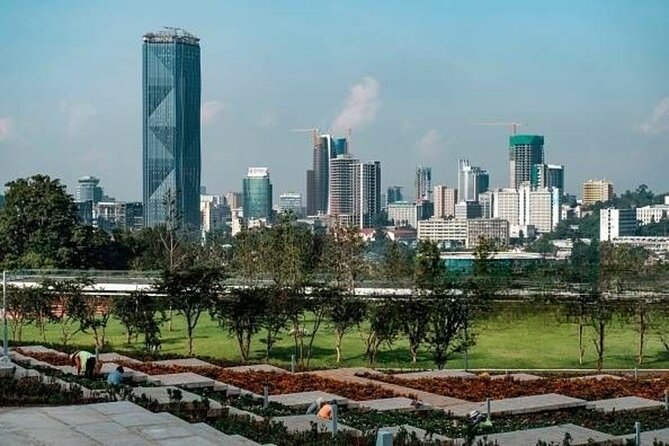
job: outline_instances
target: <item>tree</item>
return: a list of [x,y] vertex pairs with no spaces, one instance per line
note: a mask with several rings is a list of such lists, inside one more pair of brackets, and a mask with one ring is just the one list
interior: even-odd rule
[[31,269],[69,267],[72,256],[71,242],[73,232],[77,223],[77,214],[73,199],[66,193],[65,186],[45,175],[36,175],[29,178],[18,179],[8,183],[4,209],[0,213],[0,257],[4,262],[6,269],[27,268]]
[[36,321],[38,314],[44,301],[41,287],[30,287],[20,288],[9,286],[7,290],[7,306],[8,318],[12,333],[12,339],[21,342],[23,329],[26,326]]
[[454,354],[464,351],[472,342],[472,335],[466,329],[472,314],[469,306],[466,301],[468,297],[462,294],[458,295],[446,292],[432,295],[430,303],[432,307],[428,323],[429,327],[426,341],[432,352],[434,361],[438,369],[443,369],[448,359]]
[[45,299],[44,304],[48,306],[49,310],[48,319],[58,324],[61,331],[61,342],[63,346],[67,345],[74,335],[82,330],[79,317],[85,304],[84,288],[92,284],[91,280],[85,276],[81,276],[74,279],[53,280],[49,279],[43,280],[41,285]]
[[202,313],[210,311],[213,305],[219,297],[221,287],[222,273],[220,269],[195,264],[187,268],[172,270],[168,269],[163,271],[161,279],[158,285],[158,290],[166,295],[171,308],[184,316],[186,323],[188,342],[188,354],[193,355],[193,334]]
[[248,361],[250,357],[251,340],[253,336],[259,332],[262,327],[262,323],[266,306],[266,299],[264,289],[260,288],[238,288],[231,290],[229,299],[220,299],[215,303],[211,314],[218,320],[220,326],[227,327],[229,333],[235,337],[237,341],[241,357],[244,362]]
[[74,316],[79,322],[81,332],[87,333],[89,329],[93,331],[93,337],[96,347],[100,348],[104,346],[106,342],[106,328],[109,320],[112,314],[113,306],[108,297],[97,295],[90,295],[85,297],[73,308]]
[[140,335],[144,335],[144,346],[146,351],[151,351],[151,348],[159,343],[160,335],[160,325],[167,320],[163,305],[163,300],[161,297],[149,294],[139,291],[134,291],[128,296],[120,296],[115,298],[113,304],[113,313],[125,327],[128,345],[134,336],[135,340]]
[[365,265],[363,256],[365,247],[364,242],[357,228],[350,226],[341,225],[337,224],[330,228],[326,238],[323,255],[323,261],[325,270],[333,279],[336,287],[350,293],[354,290],[356,281],[363,269]]
[[362,323],[366,314],[366,307],[365,302],[352,296],[348,296],[342,293],[334,293],[327,307],[327,317],[329,324],[335,332],[335,347],[337,355],[337,363],[341,362],[342,355],[341,352],[341,346],[344,335]]
[[277,222],[270,228],[264,229],[261,246],[263,268],[279,288],[303,286],[307,280],[310,267],[312,248],[312,235],[308,228],[297,224],[295,217],[291,214],[282,214]]
[[280,332],[286,328],[290,319],[290,310],[292,289],[286,288],[272,287],[267,289],[266,306],[266,311],[263,312],[263,318],[261,324],[266,333],[266,337],[260,340],[266,347],[265,361],[269,361],[270,355],[273,347],[278,340]]
[[400,320],[401,316],[399,312],[399,307],[394,299],[390,298],[386,298],[379,302],[375,302],[369,305],[368,312],[369,327],[368,327],[365,339],[366,350],[365,355],[372,367],[376,362],[380,348],[384,343],[391,347],[399,332],[401,327]]
[[392,241],[387,244],[388,247],[381,262],[381,274],[384,279],[393,283],[397,283],[403,279],[411,277],[413,270],[413,254],[407,246],[396,241]]
[[246,286],[256,286],[262,277],[264,265],[263,248],[266,228],[258,228],[248,229],[244,228],[235,237],[235,242],[233,247],[232,268],[236,275],[240,277]]

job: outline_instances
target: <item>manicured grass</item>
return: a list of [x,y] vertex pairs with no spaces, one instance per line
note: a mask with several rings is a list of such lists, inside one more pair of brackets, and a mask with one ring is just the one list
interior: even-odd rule
[[[477,333],[476,345],[469,353],[469,368],[578,368],[577,325],[558,322],[552,311],[540,307],[532,314],[519,314],[505,313],[477,321],[473,330]],[[637,334],[633,326],[615,320],[609,327],[604,366],[608,368],[636,368]],[[204,314],[196,329],[195,354],[234,360],[239,359],[236,341],[214,321]],[[325,325],[318,331],[314,344],[314,357],[311,362],[311,367],[337,367],[333,331]],[[162,329],[162,352],[186,354],[187,350],[186,331],[182,317],[174,316],[173,331],[169,331],[166,323]],[[401,338],[390,347],[384,346],[376,364],[380,367],[412,368],[407,342]],[[365,366],[363,337],[357,330],[344,337],[342,349],[344,359],[340,366]],[[645,368],[669,368],[669,355],[662,346],[656,333],[651,332],[647,338]],[[129,346],[125,344],[124,328],[117,320],[111,320],[107,332],[111,347],[118,350],[143,348],[141,342]],[[286,333],[278,343],[272,354],[271,362],[282,365],[288,365],[294,349],[292,337]],[[586,332],[586,352],[584,368],[595,368],[596,354],[592,340],[592,330],[588,328]],[[254,339],[252,347],[257,361],[264,360],[264,345],[260,341],[264,333],[259,333]],[[23,341],[41,343],[41,336],[35,327],[29,326],[24,329]],[[93,342],[90,334],[78,333],[71,343],[92,349]],[[47,342],[58,343],[60,338],[59,327],[51,324],[47,331]],[[428,352],[423,347],[417,367],[434,368]],[[461,354],[447,364],[452,368],[463,368],[464,362]]]

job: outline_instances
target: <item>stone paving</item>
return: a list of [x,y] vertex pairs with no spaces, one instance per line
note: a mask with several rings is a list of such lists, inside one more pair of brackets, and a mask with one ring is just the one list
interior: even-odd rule
[[[572,408],[582,407],[586,407],[587,401],[553,393],[551,394],[546,394],[503,399],[495,400],[491,400],[491,415],[512,414],[520,414]],[[477,410],[482,413],[487,413],[487,407],[485,402],[479,403],[467,403],[451,407],[447,409],[455,416],[460,417],[465,417],[470,411]]]
[[588,408],[592,408],[599,411],[606,412],[636,411],[643,410],[650,410],[664,407],[664,403],[658,401],[632,396],[622,397],[588,402]]
[[378,430],[381,431],[390,432],[392,435],[394,437],[403,430],[410,434],[414,433],[419,440],[430,441],[440,441],[446,443],[452,442],[451,438],[442,435],[436,434],[428,434],[428,432],[420,428],[414,427],[406,424],[404,425],[387,427],[383,427]]
[[307,392],[303,392],[269,396],[269,401],[281,404],[291,408],[306,408],[320,397],[326,402],[329,402],[336,399],[338,405],[348,405],[349,401],[345,398],[340,396],[320,391],[309,391]]
[[532,381],[536,380],[545,379],[543,377],[526,373],[513,373],[509,374],[493,375],[489,378],[493,379],[491,380],[506,379],[510,378],[517,381]]
[[0,361],[0,378],[6,378],[13,377],[15,373],[15,366],[13,363],[5,362]]
[[108,353],[102,353],[98,355],[100,361],[107,362],[118,362],[122,361],[127,363],[138,364],[142,364],[142,361],[114,352]]
[[624,379],[620,376],[608,374],[593,374],[595,375],[590,375],[578,376],[569,378],[569,379],[574,380],[597,380],[599,381],[603,379],[610,379],[617,380]]
[[413,403],[414,400],[404,397],[395,397],[393,398],[388,398],[356,402],[355,404],[357,408],[364,410],[370,410],[383,412],[384,411],[390,411],[407,412],[419,410],[429,410],[433,407],[427,404],[421,405],[418,410]]
[[477,376],[475,374],[463,371],[453,370],[448,370],[445,369],[441,370],[434,370],[417,372],[403,373],[393,374],[392,376],[396,378],[411,380],[413,379],[436,378],[473,378]]
[[163,366],[178,366],[200,368],[218,368],[218,366],[196,358],[184,358],[182,359],[174,359],[154,361],[153,360],[152,364]]
[[469,402],[461,399],[434,394],[403,386],[383,382],[359,376],[355,374],[367,370],[358,368],[340,368],[342,369],[322,370],[309,373],[314,375],[339,381],[348,382],[354,382],[362,384],[373,384],[385,389],[393,391],[397,394],[412,398],[415,397],[420,401],[437,408],[447,408]]
[[[315,415],[296,415],[292,416],[275,417],[274,420],[283,423],[289,432],[307,432],[312,430],[312,424],[316,424],[319,431],[332,432],[332,421],[323,419]],[[348,431],[360,435],[360,431],[345,425],[338,423],[338,431]]]
[[186,445],[201,446],[227,445],[231,446],[252,445],[257,443],[240,440],[202,424],[191,424],[172,416],[168,417],[150,412],[129,402],[116,402],[75,406],[41,407],[1,409],[0,414],[0,437],[3,446],[45,446],[49,445],[86,446],[133,446],[137,445],[150,446]]
[[286,370],[269,364],[255,364],[257,365],[252,365],[229,367],[227,367],[224,369],[233,372],[243,372],[252,371],[269,372],[286,373],[290,373]]
[[164,386],[181,386],[187,388],[191,388],[214,387],[215,380],[208,378],[189,372],[184,373],[180,373],[159,375],[152,375],[147,377],[147,383]]
[[[641,434],[641,441],[640,446],[653,446],[658,442],[662,442],[669,445],[669,428],[656,430],[643,432]],[[622,438],[631,440],[635,440],[635,434],[631,434],[622,437]]]
[[[623,444],[619,438],[603,433],[572,424],[561,425],[502,433],[488,435],[484,437],[477,437],[476,441],[486,438],[488,442],[491,442],[499,446],[517,446],[522,445],[535,446],[540,440],[549,444],[562,445],[566,433],[570,434],[572,438],[570,445],[574,446],[587,445],[608,445]],[[454,444],[461,445],[465,443],[461,440],[457,440]]]

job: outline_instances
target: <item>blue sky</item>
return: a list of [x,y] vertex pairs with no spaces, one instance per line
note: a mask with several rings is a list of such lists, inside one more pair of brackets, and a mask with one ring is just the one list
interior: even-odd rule
[[202,38],[203,121],[202,130],[203,182],[212,193],[239,189],[248,166],[269,166],[276,193],[289,190],[305,191],[305,171],[312,163],[309,135],[289,132],[292,128],[319,127],[323,130],[353,126],[352,150],[359,158],[382,162],[383,184],[401,184],[411,193],[415,165],[432,165],[434,183],[455,186],[457,159],[465,158],[490,170],[493,186],[508,185],[508,128],[475,125],[479,122],[517,120],[524,124],[519,131],[546,135],[546,161],[565,165],[568,192],[575,193],[584,179],[607,177],[619,192],[644,182],[657,191],[669,191],[669,14],[669,1],[419,1],[92,1],[0,1],[0,182],[43,171],[71,185],[82,175],[97,175],[110,195],[129,200],[141,198],[141,35],[166,25],[185,28]]

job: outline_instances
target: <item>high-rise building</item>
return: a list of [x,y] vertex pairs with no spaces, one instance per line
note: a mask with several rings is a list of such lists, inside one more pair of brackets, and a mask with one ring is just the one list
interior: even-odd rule
[[231,209],[239,209],[243,207],[242,198],[242,194],[239,192],[226,192],[224,196],[227,206]]
[[400,201],[404,200],[402,189],[402,186],[398,186],[388,186],[387,190],[386,199],[386,205]]
[[317,214],[316,197],[315,190],[315,171],[312,169],[308,169],[306,176],[306,212],[309,216]]
[[508,188],[495,191],[493,201],[493,218],[499,218],[507,220],[512,225],[519,225],[519,194],[517,189]]
[[479,245],[481,239],[491,240],[502,246],[508,245],[509,241],[509,222],[503,219],[493,218],[489,219],[485,218],[467,220],[467,233],[466,248],[474,248]]
[[387,206],[387,211],[388,219],[393,225],[401,227],[410,226],[408,227],[416,228],[419,220],[419,214],[421,211],[420,206],[413,202],[399,201],[398,202],[392,203]]
[[556,188],[547,188],[533,189],[526,186],[519,189],[519,223],[522,227],[526,225],[535,227],[538,233],[549,233],[556,227],[561,218],[561,190]]
[[341,155],[331,160],[330,165],[330,182],[329,205],[329,214],[342,223],[354,225],[355,199],[355,178],[360,161],[348,155]]
[[518,188],[525,182],[531,182],[532,165],[544,163],[544,137],[537,135],[512,135],[510,138],[509,154],[510,168],[510,188]]
[[333,141],[332,148],[331,158],[335,158],[340,155],[344,155],[349,153],[348,146],[348,142],[346,138],[338,138]]
[[450,243],[465,244],[467,237],[467,220],[459,219],[448,219],[432,218],[417,222],[417,238],[422,241],[431,241],[439,243],[448,242]]
[[376,219],[381,210],[381,169],[380,162],[376,161],[360,163],[357,168],[355,190],[356,196],[354,213],[356,225],[361,228],[366,228],[373,227]]
[[489,175],[488,171],[476,166],[472,166],[468,160],[464,159],[459,160],[458,177],[458,197],[459,201],[478,201],[478,195],[483,192],[487,191],[489,187]]
[[600,210],[600,241],[612,241],[617,237],[634,235],[638,225],[635,209],[615,209],[609,208]]
[[[311,214],[322,213],[328,213],[330,178],[330,161],[332,150],[332,138],[328,135],[315,135],[313,154],[313,186],[312,190],[313,196],[313,201],[315,208]],[[308,196],[307,201],[312,200]]]
[[74,202],[82,202],[91,201],[93,205],[103,200],[103,191],[99,184],[100,180],[98,178],[91,176],[84,176],[79,179],[75,189]]
[[178,219],[180,227],[194,229],[200,226],[199,202],[201,163],[200,140],[200,113],[201,91],[199,38],[183,30],[171,28],[166,30],[144,34],[143,42],[143,197],[146,227],[163,223],[169,218]]
[[588,180],[582,184],[582,204],[586,206],[594,204],[598,202],[607,202],[613,198],[613,187],[612,183],[606,180]]
[[302,204],[302,195],[298,193],[290,192],[285,192],[279,195],[279,213],[291,213],[297,217],[301,219],[303,213]]
[[459,201],[455,206],[455,219],[473,219],[482,217],[482,207],[479,202],[475,201]]
[[534,187],[542,188],[546,187],[553,188],[557,188],[564,191],[564,165],[554,165],[541,163],[543,164],[536,164],[532,167],[531,184]]
[[458,191],[459,190],[440,185],[434,186],[434,218],[447,218],[455,216],[455,206],[458,201]]
[[215,195],[201,194],[200,200],[201,230],[205,233],[224,226],[227,220],[231,216],[231,212],[223,195]]
[[493,218],[494,214],[495,198],[495,192],[491,191],[487,191],[479,194],[479,202],[481,206],[482,212],[482,218]]
[[425,167],[419,166],[416,170],[414,186],[415,186],[415,201],[432,201],[431,192],[432,194],[432,176],[431,167]]
[[243,217],[246,222],[252,219],[259,220],[263,219],[270,220],[272,216],[272,186],[270,179],[269,170],[265,167],[249,167],[247,177],[243,179],[242,196],[243,194]]

